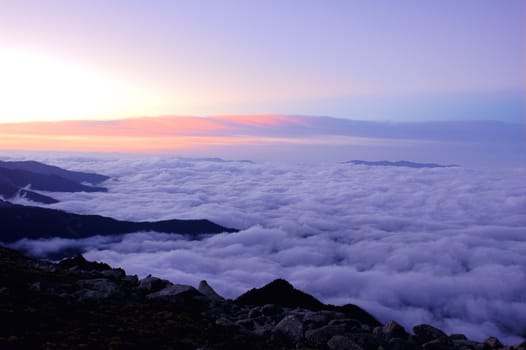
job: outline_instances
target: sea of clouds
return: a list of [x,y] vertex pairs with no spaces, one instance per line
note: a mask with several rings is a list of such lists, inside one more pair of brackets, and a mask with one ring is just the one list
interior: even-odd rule
[[148,232],[125,235],[121,238],[97,237],[80,240],[55,239],[40,241],[20,241],[14,245],[44,256],[61,249],[81,247],[89,259],[104,261],[141,277],[150,274],[179,283],[196,284],[204,278],[222,295],[233,298],[251,288],[263,285],[278,277],[286,278],[297,287],[328,303],[338,304],[353,303],[361,306],[383,322],[393,318],[409,328],[420,323],[433,324],[449,332],[462,333],[478,340],[493,335],[509,343],[517,342],[526,330],[526,168],[474,169],[460,167],[425,169],[382,167],[332,163],[324,164],[260,163],[181,158],[165,156],[153,157],[111,156],[99,157],[44,157],[39,160],[69,169],[90,171],[112,176],[105,184],[109,193],[49,193],[62,202],[49,206],[79,213],[100,214],[128,220],[150,220],[206,218],[222,225],[239,229],[239,233],[214,235],[199,241],[186,239],[181,236]]

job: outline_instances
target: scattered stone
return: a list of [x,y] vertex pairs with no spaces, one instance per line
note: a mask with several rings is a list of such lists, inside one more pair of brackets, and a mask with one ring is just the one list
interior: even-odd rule
[[[17,312],[13,305],[26,312],[53,312],[43,319],[47,328],[33,328],[40,333],[47,329],[54,331],[55,339],[78,339],[69,333],[68,338],[62,336],[63,330],[68,328],[68,321],[59,328],[53,330],[55,310],[62,310],[58,320],[68,317],[85,317],[94,321],[84,324],[76,318],[71,319],[75,327],[95,327],[101,322],[102,326],[94,329],[111,334],[111,343],[117,347],[133,346],[122,338],[123,331],[129,335],[138,334],[137,339],[147,338],[149,342],[160,337],[176,342],[174,348],[194,348],[215,349],[219,343],[213,343],[213,339],[220,341],[219,349],[225,349],[225,345],[237,344],[232,349],[266,349],[375,350],[526,350],[526,341],[511,347],[504,347],[497,338],[491,337],[482,342],[470,341],[464,334],[453,334],[448,337],[443,331],[429,325],[419,325],[413,328],[414,335],[410,335],[400,324],[390,321],[382,326],[365,317],[352,318],[360,313],[354,306],[336,307],[315,302],[312,297],[297,290],[284,280],[278,280],[250,295],[246,298],[259,301],[278,300],[283,297],[274,293],[285,292],[285,305],[279,305],[269,302],[253,305],[222,299],[206,281],[201,281],[197,289],[188,285],[175,284],[150,275],[140,280],[135,276],[127,276],[122,269],[113,269],[105,264],[86,261],[82,256],[64,260],[58,264],[39,262],[0,246],[1,277],[0,296],[0,311]],[[68,343],[60,348],[80,347],[83,343],[89,348],[105,347],[102,343],[88,344],[90,340],[98,337],[96,332],[74,344]],[[6,336],[0,333],[0,348],[10,348],[11,333]],[[291,300],[294,295],[303,298],[300,304],[308,304],[306,308]],[[35,348],[34,343],[24,343],[25,347],[17,348]],[[149,326],[147,333],[133,333]],[[113,314],[116,322],[124,321],[127,325],[113,324]],[[26,319],[17,315],[23,322],[20,327],[25,326]],[[174,326],[180,333],[169,333]],[[82,335],[79,328],[75,328],[75,335]],[[143,322],[144,314],[149,321]],[[41,310],[41,304],[48,308]]]
[[448,350],[452,347],[453,343],[452,342],[449,338],[445,337],[441,337],[430,341],[423,344],[422,347],[425,350]]
[[105,277],[117,279],[123,278],[126,275],[124,270],[119,268],[120,269],[112,269],[101,271],[101,274]]
[[390,338],[388,342],[388,346],[389,350],[409,350],[416,349],[418,345],[406,339],[398,338]]
[[390,320],[392,321],[387,322],[382,329],[382,332],[386,339],[397,338],[401,338],[406,339],[409,335],[402,326],[395,322],[396,321]]
[[75,295],[79,301],[83,301],[93,299],[98,300],[112,298],[116,298],[122,296],[123,294],[120,286],[116,283],[110,280],[103,278],[96,278],[98,279],[80,280],[76,283],[81,288]]
[[72,258],[68,258],[64,259],[57,264],[58,268],[67,269],[72,271],[76,270],[89,271],[96,271],[111,270],[111,268],[108,264],[104,263],[94,262],[88,261],[80,254],[79,254]]
[[281,308],[274,304],[264,304],[260,309],[261,313],[264,315],[268,316],[272,316],[277,314],[280,313],[281,309]]
[[371,328],[370,326],[361,324],[360,322],[354,319],[349,319],[346,318],[342,319],[333,319],[328,322],[328,325],[344,326],[346,332],[359,331],[371,332]]
[[155,277],[148,275],[148,276],[140,280],[137,289],[143,291],[147,293],[151,293],[156,292],[167,287],[172,284],[172,283],[166,280]]
[[488,345],[491,349],[498,349],[504,347],[502,343],[495,337],[490,337],[485,340],[484,339],[484,343]]
[[287,339],[289,341],[294,343],[298,342],[303,339],[303,324],[296,316],[290,315],[285,317],[273,328],[272,333],[279,336],[280,335]]
[[309,344],[319,348],[325,346],[330,338],[336,335],[341,335],[346,331],[344,326],[327,325],[317,329],[309,330],[305,332],[305,338]]
[[455,341],[463,340],[467,340],[467,337],[463,334],[452,334],[448,337],[452,340]]
[[235,324],[244,328],[248,330],[254,330],[254,322],[252,319],[248,318],[249,319],[242,319],[235,322]]
[[345,336],[339,335],[335,335],[327,342],[327,346],[328,346],[330,350],[362,350],[364,349],[349,338]]
[[198,288],[197,289],[200,293],[204,295],[210,299],[216,301],[223,301],[224,299],[223,297],[216,293],[216,291],[204,280],[202,280],[199,284]]
[[515,349],[518,350],[526,350],[526,340],[523,341],[519,343],[512,347]]
[[445,338],[448,336],[444,332],[430,325],[422,324],[423,325],[418,325],[413,328],[413,331],[416,337],[417,342],[421,344],[427,343],[433,340],[441,338]]
[[178,284],[174,284],[166,287],[156,292],[148,294],[146,297],[148,299],[163,298],[168,297],[172,297],[188,292],[194,292],[198,293],[196,289],[194,287],[187,285]]
[[252,319],[257,318],[263,315],[262,314],[258,309],[259,308],[254,308],[250,310],[248,314],[248,317]]

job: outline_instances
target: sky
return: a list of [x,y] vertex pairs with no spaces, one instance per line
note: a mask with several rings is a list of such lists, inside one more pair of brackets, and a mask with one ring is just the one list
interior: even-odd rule
[[77,119],[89,120],[172,115],[192,116],[266,114],[325,116],[363,120],[411,121],[485,119],[523,123],[526,112],[526,2],[519,0],[493,1],[480,0],[452,1],[383,1],[259,0],[118,1],[0,0],[0,122]]

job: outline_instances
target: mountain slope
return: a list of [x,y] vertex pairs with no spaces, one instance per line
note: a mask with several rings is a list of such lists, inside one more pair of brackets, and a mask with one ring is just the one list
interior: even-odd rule
[[[33,190],[38,190],[58,192],[105,192],[108,190],[103,187],[97,187],[84,185],[83,182],[99,183],[109,178],[102,175],[70,171],[56,167],[33,161],[13,162],[0,161],[0,195],[6,199],[14,198],[18,196],[23,197],[32,201],[47,204],[57,203],[58,201],[51,197],[34,192]],[[27,187],[31,187],[30,191]]]
[[67,170],[57,167],[34,161],[0,161],[0,167],[13,170],[22,170],[44,175],[55,175],[65,179],[79,183],[86,182],[96,185],[108,179],[108,176],[98,174],[81,172]]
[[[497,338],[491,337],[483,342],[471,341],[461,334],[447,335],[442,331],[429,325],[416,325],[412,335],[396,322],[390,321],[382,326],[375,321],[376,328],[341,311],[334,311],[312,297],[323,309],[315,311],[300,307],[290,307],[273,304],[258,306],[243,305],[236,301],[219,298],[205,280],[196,288],[149,276],[140,279],[126,274],[124,270],[101,263],[87,261],[81,256],[54,263],[28,258],[16,251],[0,246],[0,320],[5,321],[0,328],[0,349],[186,349],[190,350],[201,349],[230,350],[240,349],[323,350],[423,350],[458,350],[479,349],[525,350],[526,341],[511,347],[504,347]],[[277,280],[262,288],[263,291],[280,289],[288,293],[292,290],[302,293],[284,280]]]
[[348,317],[359,321],[370,326],[380,326],[379,322],[371,315],[355,305],[350,304],[342,306],[325,305],[311,295],[294,288],[290,283],[282,279],[278,279],[258,289],[255,288],[248,291],[237,298],[236,302],[243,305],[257,305],[262,306],[268,304],[273,304],[285,307],[296,308],[302,308],[315,311],[326,310],[341,312]]
[[344,164],[366,165],[369,166],[387,166],[398,167],[421,168],[440,168],[453,167],[457,167],[457,165],[444,165],[433,163],[420,163],[408,161],[377,161],[352,160],[350,161],[344,162]]
[[72,238],[83,238],[98,235],[115,235],[143,231],[154,231],[168,233],[188,234],[192,235],[212,233],[235,232],[236,230],[221,226],[207,220],[171,220],[152,222],[140,222],[120,221],[112,218],[95,215],[83,215],[70,213],[59,210],[36,207],[17,205],[0,200],[0,214],[1,222],[0,241],[11,242],[24,238],[34,239],[55,237]]

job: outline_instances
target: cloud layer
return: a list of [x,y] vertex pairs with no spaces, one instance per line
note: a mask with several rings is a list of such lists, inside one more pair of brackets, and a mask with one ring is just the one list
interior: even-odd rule
[[17,244],[40,254],[73,247],[87,249],[87,258],[105,261],[142,276],[149,273],[181,283],[197,284],[202,278],[208,280],[220,294],[233,298],[250,288],[262,285],[277,277],[287,278],[297,287],[329,303],[354,303],[365,308],[383,321],[395,319],[410,327],[418,323],[432,323],[451,332],[460,332],[479,339],[493,334],[511,343],[526,333],[526,205],[525,168],[483,171],[466,168],[419,169],[338,164],[294,164],[230,162],[213,159],[194,159],[170,157],[49,157],[42,157],[42,161],[81,171],[95,171],[113,177],[103,185],[109,187],[109,193],[52,194],[63,202],[50,206],[80,213],[94,213],[130,220],[148,220],[206,218],[223,225],[242,229],[237,233],[212,236],[201,241],[190,241],[168,235],[148,232],[127,235],[120,240],[96,237],[78,241],[58,239],[37,242],[23,241]]
[[488,164],[511,165],[519,162],[526,163],[526,154],[524,150],[524,123],[505,123],[494,121],[407,122],[400,123],[364,121],[334,118],[278,115],[240,115],[234,116],[188,117],[154,117],[117,120],[42,122],[0,124],[0,150],[56,150],[103,152],[137,152],[160,153],[176,152],[180,155],[200,157],[214,155],[229,158],[247,158],[261,160],[285,160],[294,159],[322,161],[344,161],[350,159],[370,159],[379,158],[392,160],[409,159],[424,162],[456,163],[474,165]]

